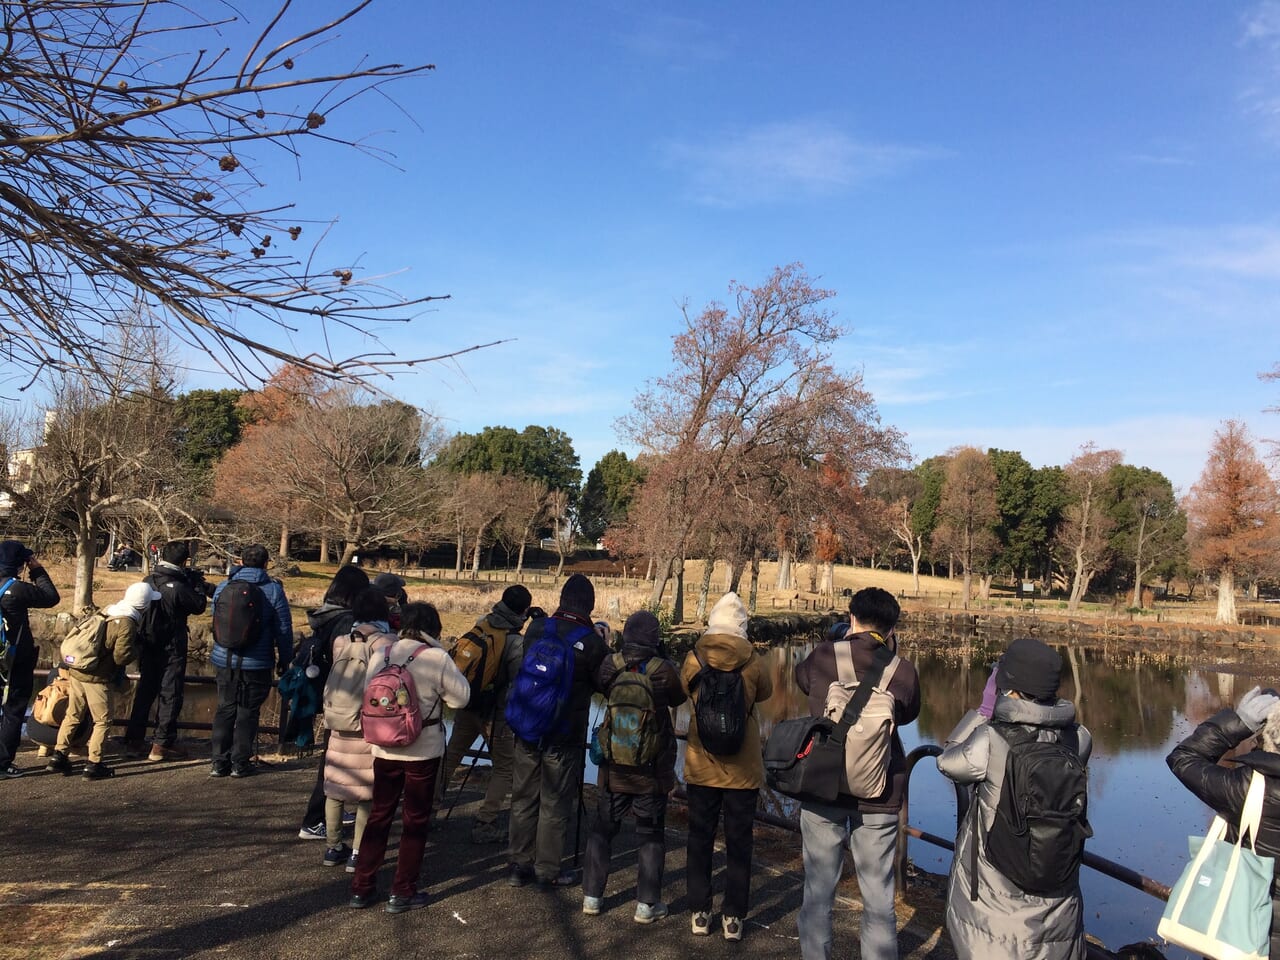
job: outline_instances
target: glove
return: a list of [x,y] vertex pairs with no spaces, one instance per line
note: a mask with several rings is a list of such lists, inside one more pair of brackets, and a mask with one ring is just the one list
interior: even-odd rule
[[1264,691],[1258,686],[1256,686],[1242,697],[1236,709],[1237,714],[1250,730],[1255,733],[1263,727],[1269,715],[1275,707],[1280,706],[1280,697],[1271,689]]
[[982,700],[978,711],[981,715],[989,719],[992,717],[998,693],[996,681],[999,663],[993,665],[989,678],[984,688]]

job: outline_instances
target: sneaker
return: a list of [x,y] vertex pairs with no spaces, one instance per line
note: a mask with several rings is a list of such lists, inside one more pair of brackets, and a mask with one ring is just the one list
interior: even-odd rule
[[348,861],[351,855],[351,849],[344,844],[341,844],[335,847],[331,847],[326,850],[323,857],[322,862],[323,866],[331,867],[343,865]]
[[348,907],[352,909],[363,909],[373,905],[377,899],[377,895],[376,890],[365,894],[353,894],[348,901]]
[[209,777],[214,778],[225,778],[231,775],[231,767],[227,764],[216,762],[211,764]]
[[591,916],[595,916],[601,914],[603,903],[603,897],[583,896],[582,913]]
[[423,908],[428,905],[428,895],[424,892],[418,892],[410,896],[392,895],[386,904],[385,912],[395,914]]
[[356,819],[356,811],[354,810],[344,809],[342,820],[344,828],[354,826]]
[[637,903],[633,918],[636,923],[646,924],[652,923],[667,916],[669,912],[667,904],[659,901],[652,904],[648,904],[641,902]]
[[532,867],[527,865],[511,864],[509,868],[508,881],[509,886],[516,887],[522,887],[534,881],[535,875]]
[[476,844],[482,844],[507,841],[507,831],[495,822],[476,822],[473,826],[471,833],[471,843]]
[[50,772],[62,773],[65,776],[71,775],[72,769],[72,765],[69,756],[64,752],[55,750],[48,762],[45,769]]
[[353,873],[357,870],[358,850],[352,850],[349,858],[345,867],[345,872],[349,873]]
[[90,762],[85,766],[83,774],[84,779],[89,780],[100,780],[109,778],[115,775],[115,771],[111,768],[100,762]]
[[312,825],[302,827],[298,832],[298,838],[304,840],[327,840],[326,825],[323,821]]
[[726,916],[722,918],[722,928],[723,936],[726,941],[741,941],[743,934],[743,924],[740,918]]
[[147,757],[148,762],[182,761],[190,759],[190,755],[185,749],[175,746],[168,746],[161,744],[153,744]]
[[580,881],[580,877],[578,871],[574,870],[564,870],[555,876],[548,878],[537,877],[537,884],[540,889],[549,889],[576,886]]
[[7,779],[15,779],[24,775],[24,771],[12,764],[0,767],[0,778]]
[[245,778],[253,776],[258,773],[257,765],[250,761],[233,765],[229,775],[233,778]]
[[691,925],[691,931],[693,935],[700,936],[705,936],[710,934],[711,913],[707,911],[696,911],[692,914]]

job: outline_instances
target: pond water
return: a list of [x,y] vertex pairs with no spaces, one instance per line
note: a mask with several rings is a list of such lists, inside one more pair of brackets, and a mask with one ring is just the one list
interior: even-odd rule
[[[1061,695],[1076,702],[1080,720],[1090,728],[1095,744],[1090,764],[1090,819],[1095,833],[1087,849],[1171,886],[1186,863],[1188,834],[1203,834],[1213,815],[1174,779],[1163,760],[1171,748],[1198,724],[1257,684],[1280,685],[1280,656],[1268,651],[1219,648],[1159,650],[1127,644],[1081,646],[1045,639],[1061,651],[1066,662]],[[921,677],[922,709],[918,721],[901,730],[907,751],[921,744],[941,744],[965,712],[979,702],[992,663],[1004,645],[972,637],[938,638],[903,636],[898,653],[915,663]],[[1154,937],[1163,903],[1087,868],[1082,873],[1087,929],[1110,947]],[[955,792],[931,761],[917,766],[911,782],[911,823],[925,831],[951,839],[955,832]],[[813,645],[798,643],[768,651],[776,693],[760,707],[765,736],[776,722],[806,713],[806,699],[794,684],[793,669]],[[947,873],[951,853],[913,838],[909,850],[912,861],[929,872]],[[213,689],[190,687],[184,719],[209,721],[213,711]],[[677,716],[677,730],[688,729],[687,707]],[[264,723],[274,722],[275,706],[270,702],[263,713]],[[1170,948],[1169,957],[1183,958],[1190,955]]]

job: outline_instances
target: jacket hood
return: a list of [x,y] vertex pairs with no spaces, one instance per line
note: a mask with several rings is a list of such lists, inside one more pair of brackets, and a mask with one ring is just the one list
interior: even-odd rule
[[510,632],[518,632],[524,627],[525,617],[521,614],[515,614],[503,601],[498,601],[493,607],[491,612],[487,617],[488,621],[494,626],[502,628]]
[[732,670],[740,668],[748,662],[754,654],[754,646],[744,637],[722,634],[706,633],[695,645],[695,654],[708,666],[722,670]]
[[313,632],[318,630],[343,616],[350,614],[350,609],[338,604],[326,602],[307,612],[308,623]]
[[138,622],[150,603],[161,598],[161,594],[148,583],[143,581],[129,585],[121,600],[107,607],[103,611],[104,616],[111,618],[128,617]]
[[270,582],[271,578],[264,568],[254,567],[247,567],[242,566],[236,568],[228,579],[235,580],[245,581],[261,585]]
[[730,592],[722,596],[710,611],[706,634],[728,635],[746,639],[747,635],[748,611],[736,593]]
[[1043,704],[1028,700],[1016,699],[1001,695],[997,699],[991,720],[1047,727],[1066,727],[1075,723],[1076,713],[1074,704],[1061,698],[1052,704]]

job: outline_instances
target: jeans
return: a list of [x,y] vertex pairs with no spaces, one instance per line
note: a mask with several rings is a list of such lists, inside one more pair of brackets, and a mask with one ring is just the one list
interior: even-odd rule
[[177,725],[184,700],[184,686],[187,658],[188,638],[184,633],[165,646],[144,648],[139,660],[140,677],[126,731],[126,740],[141,741],[145,736],[152,704],[158,700],[159,705],[153,743],[173,747],[177,738]]
[[[476,817],[478,823],[494,823],[501,810],[507,794],[511,790],[514,737],[503,716],[499,713],[493,717],[487,740],[491,756],[492,768],[482,805]],[[439,792],[442,796],[465,753],[484,732],[486,717],[479,711],[462,709],[455,711],[452,729],[441,771]]]
[[717,826],[723,809],[727,866],[721,912],[726,917],[745,918],[749,905],[750,874],[752,861],[754,816],[759,793],[758,789],[727,789],[688,784],[687,897],[692,912],[712,912],[712,857]]
[[665,852],[665,815],[667,800],[666,794],[635,795],[611,793],[602,788],[598,790],[598,809],[588,840],[583,883],[584,896],[603,897],[610,868],[612,841],[620,831],[622,819],[630,812],[635,818],[638,841],[638,872],[636,898],[638,902],[652,904],[661,900]]
[[797,918],[803,960],[830,960],[832,945],[832,914],[837,884],[842,874],[844,846],[847,842],[852,856],[863,906],[859,956],[865,960],[897,960],[898,953],[895,909],[894,859],[897,841],[898,818],[896,814],[860,814],[856,811],[814,802],[804,802],[800,818],[803,848],[804,880],[803,902]]
[[216,670],[217,688],[217,707],[212,726],[212,759],[215,764],[238,766],[247,764],[255,751],[260,709],[272,689],[272,671],[268,669],[252,670],[218,666]]
[[509,834],[509,860],[518,867],[532,866],[538,879],[550,880],[560,875],[569,818],[577,792],[582,783],[584,748],[568,744],[557,744],[540,749],[517,739],[514,749],[512,799]]
[[27,708],[32,696],[34,680],[33,675],[37,660],[37,651],[29,631],[24,630],[19,638],[10,671],[6,697],[0,709],[0,770],[7,768],[12,762],[18,751]]
[[366,895],[376,891],[376,876],[385,856],[390,830],[400,798],[403,794],[402,830],[391,894],[395,896],[412,896],[417,890],[430,821],[440,758],[416,761],[391,760],[375,756],[372,806],[362,840],[350,892],[355,895]]

